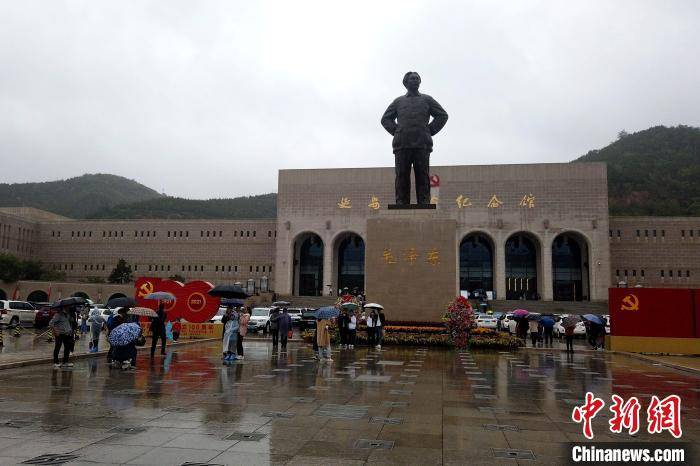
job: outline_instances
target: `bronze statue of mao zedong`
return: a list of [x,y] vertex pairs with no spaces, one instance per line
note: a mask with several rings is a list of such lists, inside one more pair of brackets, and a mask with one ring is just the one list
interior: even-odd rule
[[410,175],[412,165],[415,175],[416,199],[419,205],[430,205],[429,159],[433,144],[432,136],[436,135],[446,124],[448,115],[439,103],[429,95],[422,94],[418,91],[421,79],[417,72],[410,71],[403,77],[403,83],[407,90],[406,94],[395,99],[389,106],[381,118],[381,124],[393,137],[392,145],[395,156],[395,181],[396,205],[403,206],[410,204]]

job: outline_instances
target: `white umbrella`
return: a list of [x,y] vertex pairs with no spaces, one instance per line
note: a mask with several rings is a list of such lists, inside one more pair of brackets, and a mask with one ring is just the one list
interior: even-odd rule
[[382,310],[385,308],[381,305],[376,303],[369,303],[364,305],[364,308],[375,309]]

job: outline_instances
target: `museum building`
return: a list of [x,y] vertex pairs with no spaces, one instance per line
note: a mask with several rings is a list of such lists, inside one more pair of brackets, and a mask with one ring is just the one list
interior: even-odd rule
[[[369,300],[386,301],[396,294],[413,298],[409,305],[422,306],[429,302],[414,301],[416,294],[439,300],[467,291],[483,290],[497,300],[584,301],[606,301],[609,286],[692,287],[700,286],[700,219],[672,217],[609,217],[606,166],[602,163],[565,163],[553,164],[438,166],[431,168],[431,197],[436,209],[388,210],[394,199],[394,168],[369,168],[280,170],[278,182],[277,218],[261,220],[75,220],[29,208],[0,208],[0,251],[35,260],[66,274],[66,281],[77,283],[105,279],[121,257],[130,264],[136,276],[179,277],[222,283],[240,282],[251,291],[273,291],[282,296],[305,296],[334,295],[342,288],[365,290]],[[7,294],[11,286],[3,284],[0,294]],[[21,298],[26,299],[33,290],[26,289]]]

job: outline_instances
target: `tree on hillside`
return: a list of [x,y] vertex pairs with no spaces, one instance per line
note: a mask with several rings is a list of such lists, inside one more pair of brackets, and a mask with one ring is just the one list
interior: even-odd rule
[[118,284],[123,284],[131,282],[133,280],[132,271],[131,267],[129,266],[123,258],[120,258],[116,266],[112,271],[108,279],[109,283]]

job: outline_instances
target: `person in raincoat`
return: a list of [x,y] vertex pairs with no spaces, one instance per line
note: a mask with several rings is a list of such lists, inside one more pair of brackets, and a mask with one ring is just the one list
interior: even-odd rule
[[321,361],[332,361],[331,356],[331,342],[330,331],[332,323],[327,319],[319,319],[317,322],[317,332],[318,356]]
[[239,325],[238,315],[230,306],[227,312],[230,317],[225,325],[222,346],[223,358],[224,362],[228,361],[232,361],[236,359],[238,333]]
[[89,351],[92,353],[98,352],[98,348],[100,335],[103,328],[106,328],[106,322],[100,313],[100,309],[92,309],[88,321],[90,328],[90,332]]

